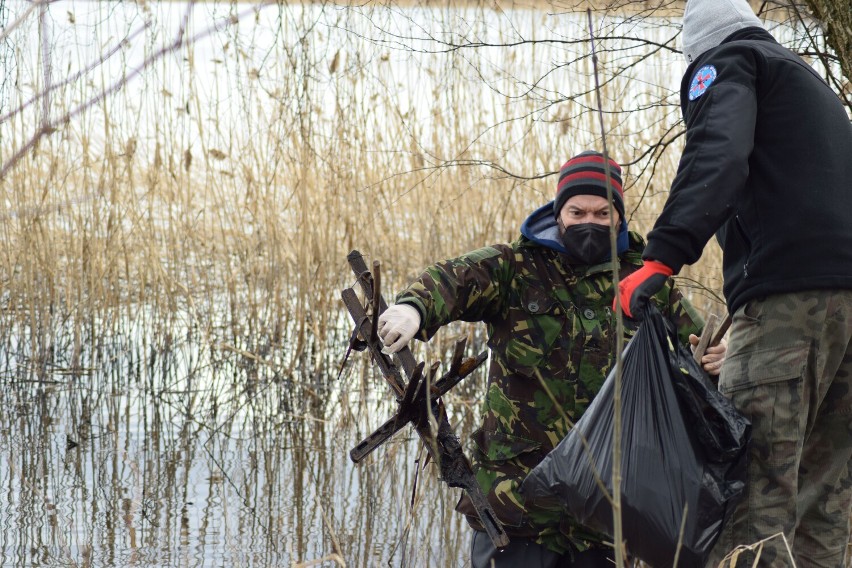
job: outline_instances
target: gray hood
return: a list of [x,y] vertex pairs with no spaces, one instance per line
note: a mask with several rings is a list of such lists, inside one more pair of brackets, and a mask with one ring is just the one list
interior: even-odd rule
[[686,6],[683,18],[682,40],[682,50],[687,63],[691,63],[703,53],[721,44],[724,39],[738,30],[749,27],[763,27],[762,23],[755,15],[747,0],[688,0]]

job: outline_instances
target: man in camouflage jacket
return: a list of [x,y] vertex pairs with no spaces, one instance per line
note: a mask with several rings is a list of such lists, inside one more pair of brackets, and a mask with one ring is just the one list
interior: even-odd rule
[[[452,321],[483,321],[487,326],[491,363],[480,428],[472,436],[472,468],[480,485],[512,541],[504,551],[494,550],[466,494],[457,506],[475,530],[470,558],[474,567],[612,566],[612,549],[605,536],[580,526],[562,510],[545,510],[527,505],[518,489],[526,474],[552,450],[581,416],[599,390],[615,361],[615,320],[611,307],[614,297],[609,235],[610,223],[603,156],[588,151],[568,161],[561,169],[556,199],[532,213],[522,226],[520,238],[513,243],[489,246],[431,266],[403,292],[379,320],[379,335],[392,352],[398,350],[413,337],[428,341],[440,327]],[[621,279],[641,267],[644,244],[640,236],[626,230],[619,165],[610,160],[609,171],[618,225],[619,272]],[[682,341],[697,343],[703,320],[670,281],[654,298],[662,312],[676,325]],[[710,349],[704,360],[707,371],[717,374],[724,356],[724,345]],[[625,319],[625,339],[631,338],[638,324]]]

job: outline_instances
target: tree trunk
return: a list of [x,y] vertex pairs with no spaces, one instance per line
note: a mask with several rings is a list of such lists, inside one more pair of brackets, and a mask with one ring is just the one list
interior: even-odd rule
[[852,90],[848,81],[852,80],[852,0],[805,0],[815,18],[821,22],[824,30],[827,44],[833,49],[839,58],[842,74],[846,79],[845,83],[847,94]]

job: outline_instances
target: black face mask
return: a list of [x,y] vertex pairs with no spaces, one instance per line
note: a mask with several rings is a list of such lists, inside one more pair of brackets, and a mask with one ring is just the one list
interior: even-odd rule
[[564,229],[561,236],[562,242],[567,252],[566,256],[571,264],[581,264],[590,265],[602,262],[610,255],[610,226],[594,223],[584,223],[582,224],[572,225]]

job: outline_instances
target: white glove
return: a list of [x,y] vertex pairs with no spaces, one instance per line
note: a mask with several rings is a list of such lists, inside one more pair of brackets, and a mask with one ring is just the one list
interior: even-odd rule
[[395,353],[404,348],[418,331],[420,326],[421,318],[417,309],[407,304],[396,304],[391,306],[380,315],[377,326],[378,334],[386,347],[386,352]]

